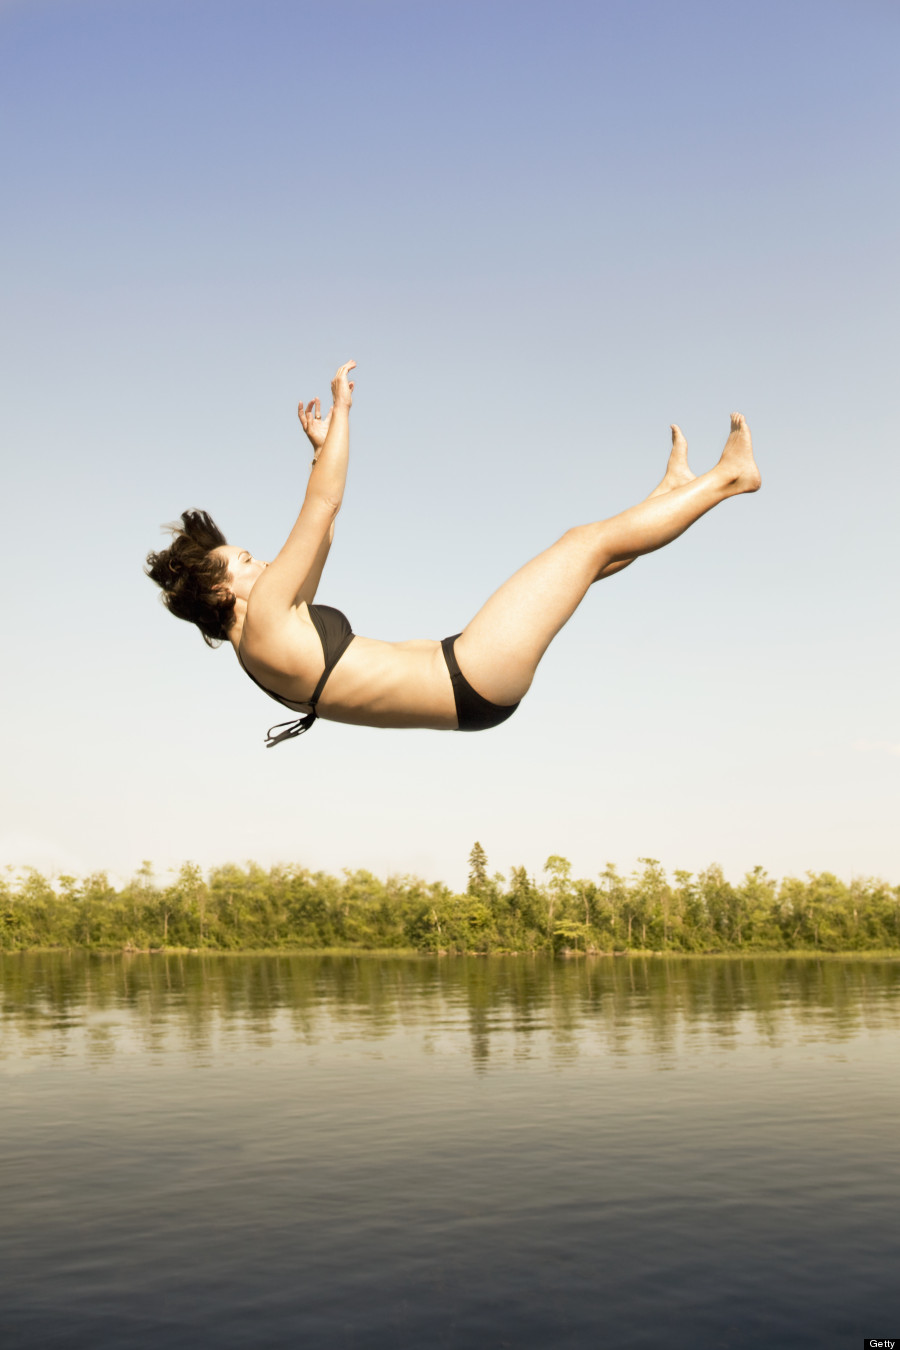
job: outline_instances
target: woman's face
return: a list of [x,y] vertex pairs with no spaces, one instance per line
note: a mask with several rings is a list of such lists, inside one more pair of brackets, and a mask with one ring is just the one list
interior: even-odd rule
[[224,558],[228,571],[227,576],[228,584],[237,599],[248,600],[251,589],[269,563],[255,559],[248,550],[232,545],[224,545],[213,550],[214,555]]

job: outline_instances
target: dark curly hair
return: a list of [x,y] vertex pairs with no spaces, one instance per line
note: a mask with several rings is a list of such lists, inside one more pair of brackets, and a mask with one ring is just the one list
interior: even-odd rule
[[179,521],[167,526],[174,536],[170,547],[147,555],[145,573],[163,589],[163,600],[169,611],[179,618],[197,624],[207,645],[215,647],[225,640],[234,622],[235,597],[227,588],[227,566],[223,558],[211,556],[212,550],[228,542],[208,513],[198,510],[185,510]]

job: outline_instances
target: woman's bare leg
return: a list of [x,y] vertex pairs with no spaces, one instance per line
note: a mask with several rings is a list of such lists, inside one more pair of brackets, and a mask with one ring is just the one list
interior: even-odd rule
[[734,413],[727,442],[717,467],[700,477],[691,476],[686,461],[686,444],[677,429],[673,427],[673,459],[660,487],[643,502],[610,519],[573,528],[545,552],[530,561],[496,591],[462,633],[454,649],[462,671],[477,692],[495,704],[510,705],[522,698],[550,641],[570,617],[594,581],[621,569],[635,558],[665,546],[713,507],[730,496],[757,490],[761,480],[754,460],[749,429],[741,414]]
[[[687,456],[688,449],[687,442],[680,428],[676,424],[672,424],[672,446],[665,476],[658,486],[649,494],[650,498],[661,495],[694,480],[696,476],[689,468]],[[598,574],[596,580],[603,579],[620,571],[631,564],[638,555],[634,554],[627,559],[611,563]]]

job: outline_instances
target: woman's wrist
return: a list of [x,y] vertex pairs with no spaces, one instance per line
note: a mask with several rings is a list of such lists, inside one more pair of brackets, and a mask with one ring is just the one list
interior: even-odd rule
[[332,439],[333,433],[337,428],[339,438],[348,433],[350,404],[337,403],[333,406],[330,416],[329,430],[323,442],[315,451],[311,463],[311,467],[315,466]]

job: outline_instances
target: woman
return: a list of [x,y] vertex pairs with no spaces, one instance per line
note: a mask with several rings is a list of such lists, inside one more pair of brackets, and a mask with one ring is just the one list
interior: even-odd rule
[[285,544],[271,564],[257,559],[247,550],[228,544],[206,512],[185,511],[170,548],[148,555],[148,574],[163,588],[165,604],[179,617],[196,623],[210,646],[229,639],[246,674],[275,699],[303,716],[269,731],[268,746],[307,730],[316,717],[366,726],[474,730],[496,726],[511,715],[529,687],[548,644],[573,613],[593,583],[672,541],[707,511],[727,498],[760,487],[748,427],[740,413],[732,414],[730,434],[717,467],[697,478],[687,466],[687,444],[678,426],[672,426],[672,450],[664,479],[645,501],[608,520],[575,527],[501,586],[459,635],[442,641],[424,640],[390,643],[354,635],[343,613],[313,602],[333,537],[348,467],[350,411],[354,384],[347,378],[356,362],[340,366],[332,383],[333,409],[322,420],[318,398],[298,408],[300,421],[315,450],[303,507]]

